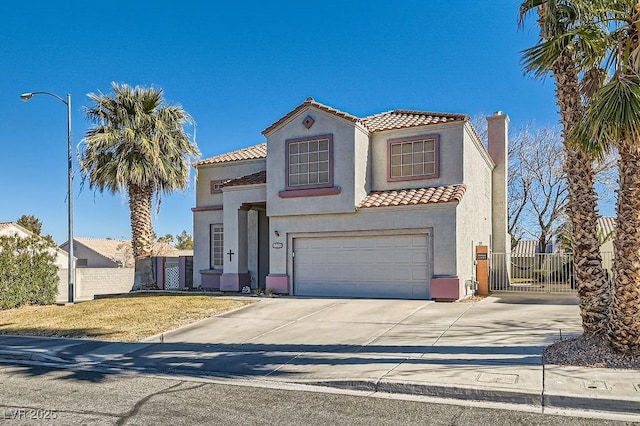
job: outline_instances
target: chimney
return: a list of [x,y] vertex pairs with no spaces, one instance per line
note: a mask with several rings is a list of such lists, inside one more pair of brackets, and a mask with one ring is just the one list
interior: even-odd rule
[[500,111],[496,111],[492,116],[487,117],[488,127],[488,148],[489,154],[495,164],[495,167],[492,173],[492,238],[491,251],[498,253],[506,253],[510,252],[511,244],[510,237],[508,233],[508,189],[507,185],[508,171],[508,128],[509,118]]

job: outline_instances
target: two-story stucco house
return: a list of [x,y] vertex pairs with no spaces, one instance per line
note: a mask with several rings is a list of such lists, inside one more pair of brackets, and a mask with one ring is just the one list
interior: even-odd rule
[[197,162],[197,204],[194,209],[194,286],[238,292],[245,284],[289,295],[429,299],[448,289],[448,299],[465,296],[465,282],[474,276],[474,246],[491,244],[494,250],[504,252],[507,246],[506,189],[507,116],[500,113],[488,118],[489,148],[487,152],[467,115],[397,110],[360,118],[308,99],[262,132],[267,142]]

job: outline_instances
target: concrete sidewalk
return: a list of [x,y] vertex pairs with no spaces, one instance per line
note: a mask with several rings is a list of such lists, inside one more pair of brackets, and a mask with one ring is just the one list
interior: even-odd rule
[[71,363],[75,365],[109,367],[180,375],[320,385],[343,388],[528,405],[546,410],[585,409],[640,416],[640,371],[580,368],[543,365],[541,354],[545,347],[558,339],[581,333],[576,296],[499,294],[475,303],[435,303],[428,301],[345,299],[265,298],[259,303],[136,343],[117,343],[97,341],[0,336],[0,357],[22,356],[34,361]]

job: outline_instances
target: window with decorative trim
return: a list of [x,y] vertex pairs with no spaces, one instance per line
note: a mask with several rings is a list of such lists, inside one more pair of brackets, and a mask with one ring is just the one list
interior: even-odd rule
[[210,269],[223,269],[223,263],[224,259],[223,250],[223,224],[219,223],[215,224],[210,224]]
[[393,139],[388,141],[388,180],[394,181],[418,179],[435,178],[439,176],[439,139],[438,135],[431,135],[407,138]]
[[310,138],[296,139],[286,140],[286,168],[286,186],[287,190],[319,188],[327,188],[333,185],[333,135],[323,135]]

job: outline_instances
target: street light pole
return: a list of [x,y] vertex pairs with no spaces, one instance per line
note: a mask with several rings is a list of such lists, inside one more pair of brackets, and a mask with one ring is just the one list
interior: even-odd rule
[[68,176],[67,201],[68,199],[68,303],[74,303],[74,271],[73,216],[73,161],[71,115],[71,95],[67,94],[66,100],[54,93],[42,91],[23,93],[20,98],[24,101],[29,101],[35,95],[47,95],[56,98],[66,105],[67,109],[67,130]]

